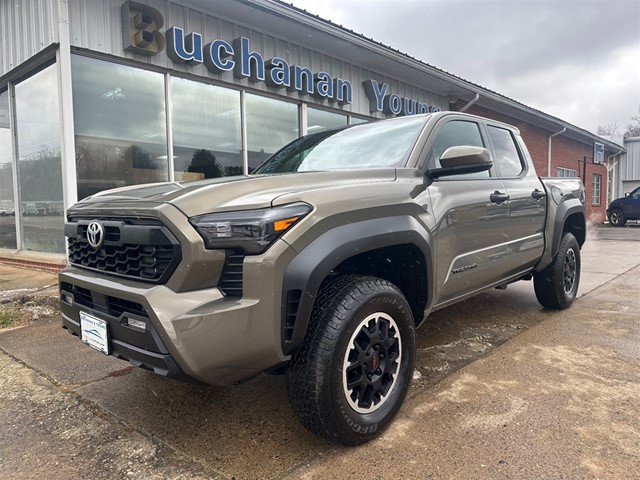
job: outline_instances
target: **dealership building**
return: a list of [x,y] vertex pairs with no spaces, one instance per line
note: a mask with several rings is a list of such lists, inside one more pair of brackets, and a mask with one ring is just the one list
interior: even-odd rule
[[65,250],[64,219],[66,209],[82,198],[105,189],[161,181],[184,181],[248,173],[281,146],[302,134],[390,117],[447,110],[478,114],[518,126],[528,146],[539,176],[580,176],[587,189],[587,215],[592,222],[604,221],[608,190],[607,165],[612,165],[625,148],[576,126],[449,73],[278,0],[147,0],[140,2],[117,0],[25,0],[0,2],[0,257],[18,262],[32,254],[61,261]]

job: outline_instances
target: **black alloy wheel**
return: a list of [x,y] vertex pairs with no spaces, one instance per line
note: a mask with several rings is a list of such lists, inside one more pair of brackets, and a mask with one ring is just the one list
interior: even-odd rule
[[362,320],[349,341],[344,355],[343,372],[343,387],[349,404],[357,413],[370,413],[383,405],[388,398],[388,394],[397,379],[397,375],[402,357],[402,345],[395,320],[383,312],[375,312]]
[[563,282],[564,290],[565,294],[569,295],[572,291],[576,280],[577,268],[577,262],[575,250],[572,248],[568,248],[565,255],[564,259],[563,274]]

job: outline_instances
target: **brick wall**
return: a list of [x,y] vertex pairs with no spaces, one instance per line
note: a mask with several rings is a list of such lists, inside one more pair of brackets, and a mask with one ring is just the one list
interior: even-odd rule
[[[557,168],[560,167],[575,170],[585,185],[586,191],[586,213],[588,221],[595,223],[602,223],[606,217],[606,194],[607,172],[606,167],[592,163],[593,151],[593,144],[590,139],[586,139],[586,144],[560,135],[553,137],[551,149],[551,174],[547,175],[548,137],[559,130],[551,131],[535,126],[523,121],[473,104],[466,112],[506,123],[517,127],[520,131],[533,160],[534,165],[539,176],[557,176]],[[594,174],[600,175],[600,205],[592,205],[593,179]],[[454,109],[460,109],[466,102],[458,102]],[[587,156],[586,171],[586,177],[584,173],[584,156]]]

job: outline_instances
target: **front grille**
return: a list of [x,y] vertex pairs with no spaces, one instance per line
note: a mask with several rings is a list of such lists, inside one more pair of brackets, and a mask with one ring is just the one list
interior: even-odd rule
[[104,227],[104,241],[100,248],[96,249],[89,244],[87,238],[87,227],[95,219],[73,219],[65,225],[65,233],[68,238],[69,263],[81,267],[123,277],[155,283],[165,283],[177,266],[181,258],[180,245],[168,229],[156,220],[144,219],[98,219]]
[[145,308],[139,303],[111,296],[107,296],[107,300],[109,307],[110,313],[115,317],[119,317],[124,313],[131,313],[139,316],[148,318],[148,314]]
[[59,288],[63,291],[72,294],[74,303],[119,319],[121,315],[127,313],[146,318],[150,318],[144,306],[139,303],[116,297],[109,296],[75,285],[66,282],[62,282]]
[[243,293],[243,268],[244,254],[242,250],[236,249],[231,250],[227,250],[226,255],[225,262],[218,287],[226,297],[237,298],[241,298]]

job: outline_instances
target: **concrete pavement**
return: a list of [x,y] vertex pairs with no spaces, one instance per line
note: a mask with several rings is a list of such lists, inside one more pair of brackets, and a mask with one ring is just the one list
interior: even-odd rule
[[596,295],[586,295],[569,310],[557,313],[501,346],[491,354],[454,373],[434,388],[413,397],[384,436],[366,447],[336,451],[293,472],[286,478],[335,479],[337,471],[349,478],[536,478],[582,478],[637,479],[640,475],[640,302],[638,283],[640,268],[636,267],[599,288]]
[[[505,291],[492,291],[434,314],[418,333],[418,363],[410,397],[392,427],[373,443],[357,448],[339,448],[316,439],[298,424],[287,405],[283,378],[264,375],[242,385],[228,388],[189,385],[164,379],[87,348],[63,330],[55,316],[18,329],[0,331],[0,478],[99,478],[467,478],[640,478],[640,287],[640,228],[620,229],[602,228],[592,231],[582,255],[583,269],[579,298],[569,310],[551,313],[538,307],[530,282],[512,285]],[[22,271],[0,266],[0,289],[9,290],[4,280],[23,276]],[[39,283],[24,272],[30,288],[47,285],[55,276],[43,277]]]

